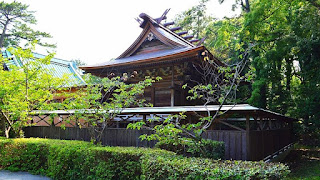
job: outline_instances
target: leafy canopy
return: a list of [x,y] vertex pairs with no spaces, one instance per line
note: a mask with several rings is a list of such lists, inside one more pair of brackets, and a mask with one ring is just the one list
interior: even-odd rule
[[33,11],[28,10],[29,6],[16,1],[9,3],[2,1],[0,4],[0,27],[2,31],[0,33],[0,48],[18,45],[20,44],[21,40],[25,40],[25,42],[32,42],[37,41],[37,44],[47,47],[55,47],[55,45],[47,43],[42,41],[43,38],[51,38],[51,35],[45,32],[37,31],[39,30],[34,30],[31,26],[36,24],[37,22]]
[[[42,64],[49,64],[53,54],[48,55],[44,58],[36,59],[33,57],[32,48],[28,49],[17,48],[15,49],[9,49],[13,54],[23,62],[23,67],[18,67],[14,66],[10,67],[10,71],[4,70],[3,66],[0,67],[0,106],[1,120],[5,127],[6,136],[9,137],[10,130],[12,129],[16,132],[20,131],[22,127],[29,126],[31,119],[30,114],[31,116],[33,110],[49,109],[50,103],[48,103],[54,99],[54,93],[65,87],[64,86],[68,80],[67,75],[63,78],[58,78],[53,76],[52,71],[43,68]],[[2,64],[8,62],[8,59],[1,57],[0,62]]]

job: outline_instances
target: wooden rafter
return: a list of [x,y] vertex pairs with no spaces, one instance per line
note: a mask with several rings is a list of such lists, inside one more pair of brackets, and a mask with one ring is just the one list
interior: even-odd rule
[[168,26],[175,24],[173,21],[172,22],[168,22],[163,24],[163,26],[167,27]]
[[245,132],[246,130],[231,124],[226,122],[222,120],[218,121],[222,124],[223,124],[230,127],[238,130],[241,131]]

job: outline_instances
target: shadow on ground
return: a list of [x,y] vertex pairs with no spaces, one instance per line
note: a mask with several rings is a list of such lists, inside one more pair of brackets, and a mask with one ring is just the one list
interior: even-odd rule
[[320,148],[297,148],[299,149],[292,150],[289,154],[283,161],[283,163],[286,163],[290,168],[291,172],[288,178],[286,179],[318,179],[320,180]]

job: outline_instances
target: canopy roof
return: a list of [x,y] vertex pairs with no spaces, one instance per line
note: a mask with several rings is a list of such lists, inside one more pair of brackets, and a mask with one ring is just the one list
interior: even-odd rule
[[[211,111],[209,112],[214,112],[218,111],[220,107],[219,105],[210,105],[206,106],[178,106],[170,107],[172,106],[164,107],[147,107],[127,108],[123,109],[120,114],[176,114],[182,112],[206,112]],[[267,110],[260,108],[255,107],[248,104],[238,104],[236,105],[223,105],[221,109],[219,110],[223,111],[228,111],[231,113],[245,113],[258,114],[267,117],[289,121],[294,121],[295,119],[285,116],[284,115]],[[83,112],[90,113],[96,113],[96,110],[92,110],[89,109],[85,110],[70,110],[66,111],[62,110],[49,111],[41,110],[32,112],[35,114],[44,114],[48,115],[49,114],[68,115],[83,111]]]
[[[51,72],[56,77],[62,78],[65,74],[69,75],[70,80],[68,85],[67,83],[67,86],[79,86],[87,84],[84,81],[81,76],[82,73],[80,69],[79,69],[74,61],[69,61],[56,58],[52,58],[49,65],[45,64],[41,66]],[[12,66],[22,67],[23,65],[23,61],[9,52],[8,50],[2,50],[2,55],[3,57],[8,59],[8,60],[5,64],[8,69],[9,70],[10,70]],[[45,58],[45,55],[40,54],[33,52],[33,55],[35,59]]]

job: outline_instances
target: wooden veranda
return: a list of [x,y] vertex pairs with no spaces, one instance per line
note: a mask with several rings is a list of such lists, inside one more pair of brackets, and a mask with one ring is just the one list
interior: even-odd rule
[[[273,112],[258,108],[245,104],[239,105],[224,105],[222,111],[228,111],[225,116],[217,120],[217,123],[213,124],[203,135],[204,138],[225,142],[225,159],[250,160],[261,160],[293,142],[292,141],[292,124],[294,119]],[[140,146],[150,147],[154,146],[155,142],[140,142],[139,135],[153,133],[148,130],[132,130],[126,129],[126,125],[131,122],[146,120],[150,118],[157,117],[163,119],[167,117],[171,114],[176,114],[184,111],[190,118],[186,119],[187,121],[193,118],[193,113],[206,113],[207,111],[214,112],[218,110],[219,106],[214,105],[208,106],[187,106],[165,107],[156,107],[128,108],[123,110],[114,120],[113,126],[106,129],[102,140],[103,145],[120,146],[131,146],[142,147]],[[24,130],[27,137],[41,137],[66,139],[91,140],[86,128],[78,128],[78,122],[65,123],[63,119],[77,112],[75,110],[67,111],[61,111],[39,111],[36,118],[38,126],[29,127]],[[47,117],[51,114],[56,114],[60,116],[51,122]],[[59,128],[64,123],[67,129]]]

